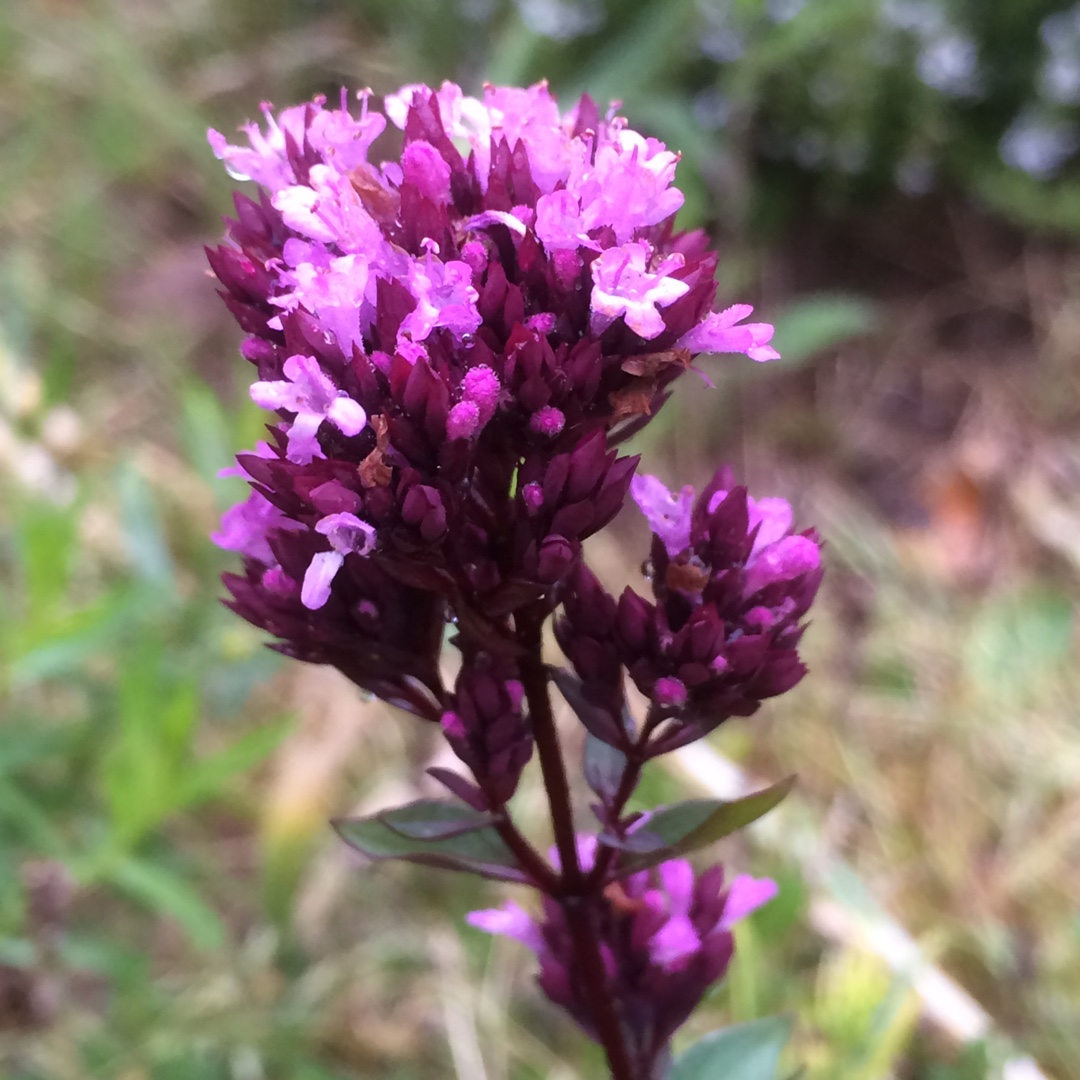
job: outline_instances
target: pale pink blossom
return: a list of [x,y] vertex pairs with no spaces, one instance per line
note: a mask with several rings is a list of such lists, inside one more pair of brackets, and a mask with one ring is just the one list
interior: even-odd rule
[[642,338],[653,339],[664,331],[665,325],[659,309],[669,305],[689,291],[689,285],[668,275],[683,265],[683,257],[677,253],[666,257],[651,267],[652,248],[644,241],[634,241],[605,251],[592,264],[593,289],[591,298],[592,330],[599,334],[615,319],[622,316],[627,326]]
[[255,382],[250,389],[251,399],[263,408],[288,411],[296,414],[288,430],[287,459],[303,465],[323,455],[316,435],[324,420],[328,420],[345,435],[356,436],[367,424],[365,410],[344,391],[337,388],[313,356],[295,355],[286,360],[283,369],[285,380]]
[[708,352],[715,353],[742,353],[755,361],[762,362],[779,358],[779,353],[769,345],[774,333],[774,327],[767,323],[757,323],[736,325],[752,313],[753,309],[751,305],[737,304],[722,311],[712,313],[680,338],[675,347],[688,349],[692,353]]
[[318,553],[314,556],[305,574],[301,592],[301,601],[307,609],[316,610],[324,606],[329,598],[333,581],[348,555],[353,553],[365,555],[375,546],[375,530],[370,524],[347,512],[328,515],[316,523],[314,531],[327,537],[332,550]]

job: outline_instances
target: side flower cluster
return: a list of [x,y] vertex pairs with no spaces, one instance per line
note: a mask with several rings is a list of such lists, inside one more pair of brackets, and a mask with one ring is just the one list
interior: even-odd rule
[[[448,82],[436,90],[414,84],[386,97],[380,113],[364,91],[355,116],[344,93],[338,109],[319,98],[245,126],[246,146],[211,131],[211,147],[235,178],[256,181],[258,199],[238,195],[228,242],[208,253],[225,301],[247,335],[242,351],[256,371],[250,397],[275,414],[267,441],[238,461],[252,494],[227,514],[216,541],[244,556],[244,573],[226,578],[236,611],[276,636],[287,654],[337,666],[361,685],[436,720],[447,707],[437,676],[438,627],[446,616],[489,653],[505,651],[508,619],[525,605],[552,605],[579,560],[581,542],[611,519],[623,503],[637,461],[612,449],[619,439],[645,423],[698,352],[742,352],[759,361],[773,357],[770,325],[745,322],[748,306],[714,313],[716,257],[700,232],[678,234],[672,224],[684,197],[672,183],[678,156],[585,98],[564,115],[544,83],[525,89],[489,87],[475,99]],[[375,143],[395,152],[389,161],[372,157]]]
[[[608,994],[620,1003],[623,1026],[631,1041],[631,1056],[641,1077],[656,1075],[653,1067],[674,1033],[690,1015],[708,988],[724,974],[734,952],[733,925],[776,896],[777,887],[771,880],[739,875],[726,888],[723,867],[714,866],[698,875],[686,860],[674,859],[609,885],[605,894],[609,901],[595,927],[604,967]],[[517,939],[537,955],[540,966],[538,983],[548,998],[571,1014],[586,1033],[596,1038],[596,1027],[588,999],[582,995],[583,977],[563,906],[545,897],[541,919],[536,920],[515,903],[469,914],[468,922],[479,929]],[[579,851],[587,867],[596,849],[595,837],[578,837]]]
[[593,735],[621,747],[631,737],[624,726],[624,670],[651,703],[644,736],[647,757],[667,752],[705,735],[728,717],[751,715],[764,699],[782,694],[798,683],[807,670],[797,654],[804,618],[822,579],[820,543],[814,530],[794,534],[792,507],[780,498],[754,500],[742,486],[734,486],[728,470],[720,470],[697,499],[690,485],[673,495],[655,476],[635,476],[630,489],[653,531],[650,561],[653,602],[627,587],[617,601],[605,591],[587,565],[579,564],[565,593],[555,635],[582,682],[584,695],[595,708],[589,714]]
[[448,770],[434,769],[433,773],[457,795],[477,810],[500,809],[507,803],[515,791],[522,772],[532,755],[533,743],[529,720],[523,709],[525,688],[515,677],[510,663],[493,663],[480,658],[469,658],[459,674],[455,690],[441,719],[443,733],[454,752],[469,769],[479,786],[474,786]]

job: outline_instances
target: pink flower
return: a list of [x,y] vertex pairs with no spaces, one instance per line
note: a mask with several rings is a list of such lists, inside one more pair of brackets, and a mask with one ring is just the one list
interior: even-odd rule
[[293,238],[285,242],[283,253],[288,268],[278,270],[279,281],[290,290],[270,299],[270,303],[287,311],[293,310],[299,305],[317,317],[334,336],[343,349],[350,350],[353,344],[361,345],[361,312],[364,308],[369,278],[369,263],[363,256],[355,254],[335,256],[320,241],[307,242]]
[[637,229],[664,221],[679,210],[685,200],[682,192],[671,186],[679,156],[665,149],[663,143],[622,127],[614,130],[607,141],[599,144],[592,169],[567,187],[580,193],[586,227],[590,229],[605,224],[613,228],[618,244],[626,243]]
[[743,595],[748,598],[770,584],[789,581],[816,570],[820,565],[820,550],[818,544],[809,538],[799,535],[785,537],[764,548],[748,561],[744,582]]
[[599,252],[601,245],[587,236],[587,227],[578,196],[565,188],[542,196],[537,202],[536,215],[536,234],[548,251],[563,250],[574,250],[582,246]]
[[275,565],[276,561],[268,541],[268,533],[277,528],[294,529],[303,528],[284,514],[257,491],[251,491],[246,500],[226,510],[222,517],[220,530],[212,534],[211,538],[216,545],[226,550],[235,551],[268,567]]
[[726,929],[745,918],[777,896],[779,891],[777,883],[769,878],[756,879],[748,875],[739,875],[731,882],[720,925]]
[[[793,580],[818,569],[820,565],[820,546],[808,537],[791,534],[793,515],[791,505],[782,498],[768,498],[759,500],[747,495],[747,507],[749,528],[756,531],[751,549],[745,565],[743,596],[748,598],[767,586],[774,583]],[[707,509],[711,515],[730,493],[720,489],[710,497]],[[760,616],[755,621],[762,623]]]
[[271,200],[286,224],[308,238],[332,244],[345,253],[360,253],[369,261],[381,255],[385,240],[379,226],[364,206],[349,176],[340,174],[332,165],[319,164],[310,166],[308,184],[289,186],[278,191]]
[[303,465],[323,455],[316,435],[324,420],[328,420],[345,435],[356,436],[368,422],[364,409],[344,392],[338,389],[323,371],[314,357],[295,355],[286,360],[283,369],[287,380],[254,382],[250,390],[251,399],[263,408],[290,411],[296,414],[288,432],[287,459]]
[[324,606],[329,598],[333,580],[344,562],[346,555],[353,553],[365,555],[375,546],[375,528],[350,513],[344,512],[329,515],[318,522],[315,527],[316,532],[327,537],[332,550],[319,553],[314,556],[304,577],[301,593],[301,603],[310,610],[316,610]]
[[650,270],[649,263],[653,253],[651,246],[644,242],[636,241],[603,252],[592,264],[593,287],[591,301],[593,333],[599,333],[621,315],[629,328],[645,339],[655,338],[665,330],[665,324],[657,308],[668,306],[689,291],[689,285],[666,275],[683,265],[682,256],[677,253],[664,258]]
[[511,148],[520,140],[527,149],[532,177],[542,192],[551,191],[568,173],[573,149],[556,102],[550,93],[546,81],[526,88],[485,86],[484,105],[490,118],[492,136],[498,138],[505,137]]
[[632,478],[630,488],[631,494],[649,523],[651,530],[661,539],[670,557],[674,558],[690,544],[691,519],[695,493],[691,485],[685,485],[677,495],[673,495],[657,477],[641,473]]
[[538,954],[545,948],[542,934],[536,922],[517,903],[507,902],[503,907],[474,911],[466,915],[466,921],[469,925],[493,935],[505,936],[516,940]]
[[318,109],[307,129],[307,139],[312,148],[327,160],[333,162],[337,170],[343,174],[367,163],[370,146],[386,128],[386,118],[379,112],[369,112],[368,107],[371,91],[363,89],[356,94],[361,103],[361,117],[355,120],[348,111],[348,95],[343,87],[341,94],[341,108],[337,110]]
[[284,109],[276,119],[270,103],[264,102],[261,106],[267,125],[265,136],[257,124],[247,123],[241,128],[248,137],[250,145],[246,147],[230,145],[223,134],[213,129],[208,131],[208,140],[216,157],[223,161],[230,176],[238,180],[253,180],[270,190],[275,191],[295,182],[293,170],[286,156],[286,132],[295,140],[303,140],[307,106],[299,105]]
[[771,324],[761,323],[735,325],[752,313],[753,306],[740,304],[712,314],[681,337],[675,347],[688,349],[693,353],[703,352],[722,353],[743,353],[755,361],[762,362],[779,358],[779,353],[768,344],[773,336],[774,328]]
[[402,322],[398,333],[399,341],[405,339],[417,343],[425,341],[434,329],[445,326],[459,339],[476,331],[482,320],[476,306],[479,294],[472,284],[472,269],[462,261],[440,262],[430,248],[426,259],[411,262],[407,276],[408,288],[417,301],[417,306]]
[[[598,936],[609,992],[627,1013],[638,1018],[635,1035],[643,1039],[642,1058],[648,1062],[685,1020],[709,988],[726,971],[734,949],[731,926],[776,896],[775,882],[739,875],[725,892],[723,867],[716,866],[698,874],[687,860],[673,859],[623,878],[616,887],[625,897],[623,904],[605,904],[596,914],[593,933]],[[534,918],[515,903],[468,914],[469,924],[486,932],[512,938],[534,951],[539,961],[539,984],[550,999],[571,1012],[587,1032],[593,1033],[591,1005],[581,990],[582,973],[561,904],[545,897],[541,916]],[[581,860],[584,868],[592,866],[592,858]]]

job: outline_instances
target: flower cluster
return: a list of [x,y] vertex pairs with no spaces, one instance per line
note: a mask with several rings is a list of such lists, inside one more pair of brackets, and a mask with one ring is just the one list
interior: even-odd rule
[[[655,1064],[674,1032],[686,1020],[707,989],[724,974],[734,950],[731,926],[776,896],[777,888],[773,881],[738,875],[725,890],[724,869],[716,865],[698,875],[687,860],[673,859],[609,885],[605,894],[610,901],[596,927],[610,997],[620,1002],[623,1024],[631,1040],[631,1056],[641,1077],[655,1076]],[[538,922],[512,901],[499,908],[473,912],[467,919],[476,928],[517,939],[537,954],[540,965],[538,982],[547,997],[570,1013],[588,1034],[597,1036],[589,1001],[582,994],[583,980],[564,910],[560,904],[545,898],[542,917]],[[585,866],[591,866],[596,838],[579,835],[578,846]]]
[[478,810],[497,809],[504,807],[516,789],[522,771],[532,755],[533,746],[528,717],[523,712],[524,689],[520,681],[512,677],[512,666],[480,657],[468,659],[459,673],[455,691],[441,720],[443,732],[452,749],[476,779],[479,786],[475,787],[449,770],[438,768],[430,770],[457,795]]
[[605,591],[588,567],[581,563],[564,595],[562,616],[555,625],[559,643],[582,681],[584,694],[599,711],[592,733],[616,746],[625,744],[623,669],[651,703],[647,732],[649,756],[666,752],[706,734],[728,717],[751,715],[763,699],[782,694],[799,682],[806,670],[797,653],[803,618],[815,596],[822,574],[819,543],[814,530],[793,534],[791,506],[781,498],[755,500],[722,469],[697,499],[690,485],[673,495],[655,476],[635,476],[630,489],[653,531],[650,565],[654,603],[627,587],[617,601]]
[[[334,664],[370,690],[398,686],[394,698],[435,719],[446,705],[431,678],[437,616],[444,610],[491,652],[505,645],[506,618],[526,604],[549,604],[578,561],[581,541],[614,517],[625,497],[636,462],[609,448],[648,419],[697,352],[735,352],[771,359],[771,326],[744,322],[749,307],[714,312],[716,258],[701,233],[677,234],[671,224],[683,198],[672,182],[678,156],[584,98],[564,116],[544,83],[525,89],[487,87],[480,100],[447,83],[437,90],[411,85],[385,98],[383,115],[363,92],[357,117],[344,94],[337,109],[318,98],[246,126],[247,146],[210,132],[211,146],[233,176],[260,184],[258,201],[238,195],[228,243],[208,253],[226,303],[247,334],[242,353],[257,369],[251,398],[277,414],[268,441],[239,461],[253,493],[227,515],[216,541],[244,555],[245,573],[226,579],[237,611],[278,637],[291,655]],[[375,163],[373,145],[393,146],[393,127],[400,130],[396,159]],[[400,628],[392,611],[413,613]]]
[[[584,97],[564,115],[543,83],[524,89],[488,87],[477,99],[448,84],[406,86],[374,108],[369,91],[330,109],[322,97],[245,126],[247,146],[210,132],[211,147],[234,177],[258,183],[258,199],[238,196],[227,242],[208,253],[225,301],[246,335],[241,354],[255,367],[250,398],[273,414],[268,437],[226,472],[249,482],[249,496],[226,513],[214,541],[244,558],[242,572],[224,575],[232,609],[276,638],[275,648],[295,658],[335,666],[362,688],[437,725],[471,776],[431,769],[457,801],[422,800],[376,818],[338,822],[343,836],[367,854],[426,862],[531,885],[544,896],[539,924],[515,906],[472,915],[474,925],[520,938],[537,951],[544,991],[602,1043],[617,1080],[651,1077],[673,1034],[731,959],[731,924],[771,896],[776,886],[741,876],[726,889],[719,866],[698,876],[658,832],[648,862],[626,861],[648,816],[626,809],[644,763],[794,685],[804,672],[795,649],[821,574],[817,537],[792,532],[790,506],[778,499],[756,501],[721,472],[696,501],[690,487],[674,496],[617,447],[647,422],[701,353],[736,352],[758,361],[773,359],[771,325],[749,322],[745,304],[715,312],[717,259],[703,233],[674,230],[683,197],[672,183],[678,156]],[[631,492],[651,523],[653,598],[608,595],[582,560],[582,542],[613,519]],[[556,680],[607,758],[585,767],[602,833],[575,846],[572,797],[547,688]],[[507,806],[536,747],[559,853],[548,862],[514,824]],[[555,633],[577,676],[545,667],[542,626],[561,605]],[[626,673],[652,704],[636,735],[626,712]],[[441,663],[448,626],[462,663],[453,688],[444,684]]]

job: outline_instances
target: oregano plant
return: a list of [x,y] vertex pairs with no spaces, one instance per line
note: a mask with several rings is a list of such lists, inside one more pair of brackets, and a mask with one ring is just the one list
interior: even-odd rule
[[[450,84],[406,86],[376,107],[369,91],[330,109],[321,97],[245,126],[247,146],[210,132],[211,147],[235,179],[254,181],[258,193],[237,196],[226,242],[208,253],[225,301],[246,335],[241,352],[254,369],[251,398],[272,413],[267,438],[230,470],[250,482],[250,495],[226,513],[215,542],[243,556],[243,571],[224,576],[233,610],[276,638],[275,649],[300,660],[335,666],[358,686],[441,731],[462,768],[429,770],[448,794],[335,825],[344,841],[374,859],[397,858],[513,883],[534,896],[469,915],[471,925],[516,939],[537,954],[540,990],[603,1047],[614,1080],[766,1080],[774,1076],[788,1025],[772,1020],[712,1034],[674,1063],[671,1039],[733,958],[732,925],[776,894],[774,882],[693,865],[684,857],[751,823],[783,799],[790,780],[737,801],[693,800],[645,811],[627,809],[647,764],[792,688],[806,673],[796,649],[822,574],[817,534],[795,531],[787,501],[753,497],[722,468],[698,495],[690,485],[673,492],[618,448],[657,414],[679,376],[709,378],[694,363],[702,354],[737,353],[759,362],[775,358],[770,324],[746,322],[748,305],[715,312],[717,256],[703,232],[674,229],[683,196],[673,184],[678,156],[586,97],[564,114],[544,83],[523,89],[488,86],[479,100]],[[583,558],[582,542],[614,519],[630,496],[651,525],[650,595],[608,593]],[[545,853],[507,807],[525,768],[535,757],[546,790],[554,847]],[[583,762],[568,762],[553,716],[553,691],[564,697],[585,731]],[[555,668],[542,655],[549,624],[566,660]],[[648,705],[635,717],[627,702],[628,679]],[[392,160],[373,161],[375,141],[400,150]],[[594,798],[586,809],[571,800],[586,784]]]

